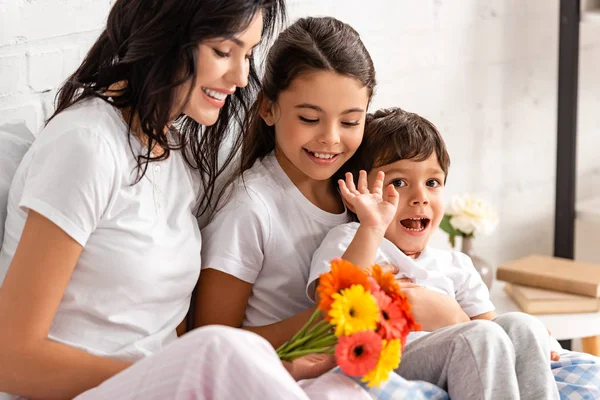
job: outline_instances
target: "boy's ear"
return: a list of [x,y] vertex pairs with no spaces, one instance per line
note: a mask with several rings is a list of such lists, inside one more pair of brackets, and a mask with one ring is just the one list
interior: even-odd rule
[[258,100],[259,102],[259,114],[264,121],[268,126],[273,126],[277,120],[277,115],[276,104],[270,100],[264,97],[265,96],[261,93]]

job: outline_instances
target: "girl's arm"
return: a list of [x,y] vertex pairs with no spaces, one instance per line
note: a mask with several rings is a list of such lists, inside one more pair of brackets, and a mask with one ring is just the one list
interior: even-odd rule
[[48,339],[49,328],[83,247],[53,223],[34,211],[30,211],[17,249],[5,279],[0,289],[0,371],[0,391],[18,394],[29,398],[60,399],[71,398],[98,385],[107,379],[128,367],[130,363],[95,356]]
[[195,306],[196,310],[195,317],[195,327],[214,324],[226,325],[254,332],[265,338],[272,346],[276,348],[282,345],[301,329],[304,324],[309,320],[316,307],[310,308],[289,318],[270,325],[255,327],[243,327],[244,315],[253,285],[226,273],[213,269],[203,269],[199,279]]

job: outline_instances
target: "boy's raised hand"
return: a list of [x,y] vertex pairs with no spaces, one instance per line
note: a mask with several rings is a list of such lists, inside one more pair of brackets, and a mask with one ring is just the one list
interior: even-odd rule
[[385,175],[382,171],[379,171],[370,191],[368,187],[367,174],[363,169],[359,174],[358,187],[355,187],[352,174],[346,173],[346,181],[339,179],[338,183],[343,198],[351,210],[357,214],[361,225],[369,228],[386,230],[388,226],[392,221],[395,215],[398,206],[399,196],[393,185],[389,185],[383,190],[383,182]]

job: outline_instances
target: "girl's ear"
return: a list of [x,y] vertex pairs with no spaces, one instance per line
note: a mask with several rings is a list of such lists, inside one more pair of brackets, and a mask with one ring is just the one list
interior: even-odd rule
[[259,114],[264,121],[268,126],[272,126],[276,123],[277,119],[277,115],[276,104],[270,100],[265,97],[261,92],[258,97],[259,105]]

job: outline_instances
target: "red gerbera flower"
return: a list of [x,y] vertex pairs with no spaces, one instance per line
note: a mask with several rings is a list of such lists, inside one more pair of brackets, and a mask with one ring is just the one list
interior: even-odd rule
[[343,336],[339,337],[335,352],[338,364],[344,373],[351,376],[359,377],[364,375],[376,367],[379,359],[382,348],[382,340],[380,336],[373,331],[363,331],[347,336]]
[[407,331],[407,320],[406,315],[398,300],[392,302],[392,298],[384,293],[383,290],[375,293],[372,293],[376,300],[380,311],[379,329],[378,332],[381,337],[386,340],[401,339],[405,338],[409,331]]

